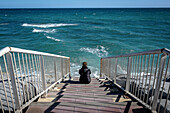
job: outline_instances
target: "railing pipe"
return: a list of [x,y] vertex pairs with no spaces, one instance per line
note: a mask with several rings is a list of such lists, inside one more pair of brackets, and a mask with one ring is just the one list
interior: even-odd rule
[[[158,65],[159,61],[160,54],[158,54],[156,65],[155,71],[154,74],[154,80],[152,85],[153,85],[153,90],[154,88],[155,86],[155,82],[156,78]],[[152,97],[152,96],[151,97],[151,98],[150,107],[153,102]],[[152,89],[151,95],[152,95],[153,95],[154,91],[154,90],[153,91]]]
[[70,59],[69,57],[68,61],[69,73],[69,78],[71,81],[71,77],[70,66]]
[[[140,86],[141,82],[140,84],[141,80],[141,75],[142,71],[143,59],[143,54],[142,56],[140,69],[139,80],[139,86],[140,88]],[[138,90],[137,97],[139,97],[139,89]]]
[[[136,99],[142,104],[153,112],[159,112],[160,108],[160,104],[161,102],[162,103],[161,99],[164,92],[163,93],[165,86],[165,82],[167,78],[166,76],[167,70],[169,74],[169,67],[168,69],[169,64],[169,60],[167,62],[166,61],[167,57],[168,59],[170,58],[170,50],[164,48],[162,49],[154,50],[150,51],[135,53],[124,55],[123,55],[108,57],[101,58],[101,63],[102,69],[100,66],[100,76],[103,75],[110,80],[114,80],[114,84],[119,87],[127,93]],[[127,70],[126,85],[125,89],[123,88],[124,86],[125,85],[121,86],[120,85],[116,83],[117,64],[117,60],[121,59],[122,57],[125,58],[129,57],[128,58],[128,63],[127,65],[124,63],[122,67],[127,66]],[[112,78],[111,74],[112,70],[110,70],[112,64],[110,64],[109,60],[114,60],[115,66],[115,72]],[[167,103],[166,103],[165,107],[161,104],[164,108],[165,111],[167,105]],[[130,58],[133,58],[133,64],[130,60]],[[133,83],[130,91],[130,83]],[[163,87],[161,93],[160,88],[160,87]],[[164,68],[166,63],[166,65],[167,65],[166,69]],[[168,98],[170,97],[167,97],[166,101],[167,102]],[[159,57],[161,54],[161,58]],[[133,69],[131,69],[132,67],[133,65]],[[152,73],[154,73],[153,77]],[[169,92],[168,91],[168,95],[169,96]],[[159,97],[159,101],[158,103],[158,99]],[[161,111],[162,113],[162,108]]]
[[168,56],[164,54],[161,56],[161,60],[159,66],[158,76],[156,84],[155,91],[154,95],[153,102],[151,110],[156,111],[157,106],[157,102],[158,98],[161,85],[161,84],[163,73],[165,61],[167,57]]
[[20,76],[22,79],[21,78],[22,82],[22,85],[23,83],[22,87],[24,99],[22,99],[26,101],[25,102],[27,101],[26,97],[25,90],[24,82],[22,72],[20,59],[19,53],[17,53],[18,57],[18,60],[20,72]]
[[131,70],[132,74],[131,87],[131,91],[133,94],[134,82],[134,69],[135,61],[135,57],[133,55],[132,66],[133,64],[132,68],[132,72]]
[[126,86],[126,91],[129,91],[130,84],[130,80],[131,72],[132,61],[131,57],[128,57],[128,63],[127,67],[128,65],[127,69],[127,73]]
[[100,64],[100,78],[102,78],[102,66],[103,62],[102,64],[102,59],[101,57]]
[[[69,73],[69,77],[71,78],[70,71],[70,58],[68,57],[52,54],[22,49],[10,47],[6,47],[6,48],[0,50],[0,57],[3,56],[4,63],[6,72],[3,72],[2,72],[1,68],[1,64],[0,67],[1,81],[3,82],[3,86],[6,104],[3,104],[1,99],[0,98],[1,109],[3,110],[7,110],[6,108],[4,109],[3,108],[5,105],[10,113],[12,108],[12,112],[22,112],[22,109],[26,107],[32,102],[40,96],[44,95],[51,88],[56,84],[66,77]],[[52,61],[55,77],[56,82],[51,85],[47,88],[46,85],[47,84],[45,78],[44,60],[46,60],[44,56],[50,57],[55,59]],[[61,77],[57,76],[57,64],[61,65]],[[56,58],[60,58],[61,60],[61,64],[56,62]],[[6,87],[6,83],[5,81],[8,81],[8,85],[10,86]],[[5,80],[4,82],[3,74],[5,73]],[[9,106],[9,102],[11,102],[13,106]],[[7,59],[7,65],[6,63],[5,54]],[[11,94],[10,98],[8,97],[9,95],[7,94]],[[12,57],[11,53],[12,51],[13,55]],[[17,58],[16,56],[17,53]]]
[[5,55],[3,55],[3,57],[5,68],[7,75],[8,83],[11,97],[12,101],[13,108],[15,109],[14,101],[13,96],[11,89],[10,81],[9,77],[8,68],[7,70],[7,65],[5,57]]
[[168,92],[167,96],[164,108],[164,112],[163,113],[167,112],[166,111],[166,107],[167,107],[168,100],[170,93],[170,84],[169,87],[167,94]]
[[15,54],[13,53],[14,68],[16,73],[16,74],[18,86],[19,94],[21,102],[21,107],[23,102],[22,98],[23,98],[21,94],[20,84],[18,75],[17,71],[17,67],[15,58]]
[[117,70],[117,66],[118,60],[116,57],[115,62],[115,70],[114,79],[114,83],[116,83]]
[[[40,59],[41,74],[42,84],[43,90],[46,90],[46,83],[45,76],[44,63],[43,56],[41,54]],[[46,95],[45,93],[43,97]]]
[[27,92],[27,100],[25,101],[29,100],[30,96],[28,92],[29,92],[28,89],[29,86],[27,85],[26,72],[25,66],[24,57],[23,53],[21,54],[22,58],[22,61],[24,73],[25,79],[25,85]]
[[36,55],[34,55],[35,65],[36,75],[37,75],[36,79],[38,82],[37,87],[38,85],[37,89],[38,88],[37,94],[39,94],[40,90],[39,85],[39,73],[38,75],[39,71],[38,68],[37,59]]
[[160,105],[162,98],[164,90],[165,83],[167,75],[169,64],[170,58],[168,58],[168,60],[165,73],[163,83],[163,84],[162,88],[163,86],[162,90],[159,101],[158,112],[159,113],[160,107]]
[[64,58],[69,59],[69,57],[58,55],[46,53],[35,51],[22,49],[19,48],[9,47],[11,52],[19,52],[29,54],[33,54],[47,56],[51,56],[60,58]]
[[0,97],[1,109],[2,113],[4,113],[3,104],[2,99],[1,101],[1,97]]
[[20,105],[18,92],[16,84],[16,80],[15,77],[13,64],[12,57],[11,53],[8,52],[6,55],[7,59],[9,73],[11,80],[12,87],[13,89],[13,93],[15,101],[15,107],[16,109],[20,109]]
[[56,63],[56,59],[57,58],[53,57],[54,61],[54,71],[55,81],[57,81],[57,74]]
[[[150,58],[151,56],[149,54],[149,58],[148,62],[146,75],[145,83],[144,94],[144,95],[143,102],[145,98],[147,99],[147,97],[145,97],[146,94],[145,93],[148,93],[146,91],[147,89],[146,88],[148,79],[148,75],[150,64]],[[147,103],[147,100],[146,101]]]
[[63,59],[61,57],[61,72],[62,82],[64,80],[63,67]]
[[137,56],[145,55],[152,54],[159,54],[163,52],[161,51],[167,52],[165,53],[170,53],[168,50],[163,48],[164,49],[160,49],[148,51],[135,53],[128,54],[115,56],[108,57],[104,57],[101,59],[105,59],[116,58],[126,57]]

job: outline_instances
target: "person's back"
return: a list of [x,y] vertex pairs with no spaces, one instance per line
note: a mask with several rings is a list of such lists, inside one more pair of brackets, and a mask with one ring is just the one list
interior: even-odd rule
[[91,77],[90,76],[91,72],[89,68],[88,70],[87,63],[88,62],[83,62],[83,66],[82,67],[79,71],[80,77],[79,81],[81,82],[79,83],[88,84],[91,82]]

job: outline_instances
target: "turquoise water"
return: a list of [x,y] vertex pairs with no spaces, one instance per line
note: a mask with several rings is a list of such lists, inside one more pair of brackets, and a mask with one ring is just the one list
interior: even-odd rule
[[77,70],[81,67],[81,62],[86,61],[91,69],[93,75],[97,75],[99,73],[100,59],[102,57],[125,54],[155,49],[166,48],[170,48],[170,9],[0,9],[0,49],[9,46],[32,50],[40,51],[45,52],[67,56],[71,57],[71,68],[73,76],[78,74]]

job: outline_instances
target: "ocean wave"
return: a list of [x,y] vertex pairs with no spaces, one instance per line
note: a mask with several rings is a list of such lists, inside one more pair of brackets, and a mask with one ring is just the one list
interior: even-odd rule
[[97,55],[99,57],[103,57],[108,55],[108,51],[106,50],[109,50],[102,46],[98,46],[95,48],[80,48],[80,51],[83,51],[91,53]]
[[[71,70],[71,75],[73,75],[75,77],[80,77],[79,73],[79,69],[81,69],[81,66],[77,64],[73,63],[70,64]],[[91,71],[91,75],[89,76],[93,77],[97,77],[98,79],[99,75],[99,69],[92,66],[88,66]]]
[[0,23],[0,25],[8,25],[10,23]]
[[119,29],[113,29],[110,31],[114,31],[117,32],[121,34],[133,35],[138,36],[146,36],[142,33],[133,31],[126,31]]
[[63,40],[57,39],[49,36],[45,36],[49,39],[53,39],[51,40],[58,41],[58,42]]
[[25,23],[23,24],[22,25],[22,26],[33,27],[45,28],[54,27],[68,26],[76,26],[78,24],[63,24],[65,23],[54,24],[50,23],[52,24],[31,24]]
[[75,77],[80,77],[79,73],[79,69],[82,67],[80,65],[73,63],[70,64],[71,70],[71,75],[73,75]]
[[33,29],[32,33],[33,32],[42,32],[49,33],[53,33],[57,31],[54,29]]
[[117,72],[119,72],[119,74],[127,74],[127,71],[123,69],[120,65],[117,65]]

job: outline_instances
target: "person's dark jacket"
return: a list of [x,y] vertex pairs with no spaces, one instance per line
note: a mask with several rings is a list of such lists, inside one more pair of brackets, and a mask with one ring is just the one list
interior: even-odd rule
[[82,67],[79,71],[80,77],[79,81],[81,82],[79,83],[88,84],[91,82],[91,77],[90,76],[91,72],[90,69],[87,68],[89,67],[83,66]]

